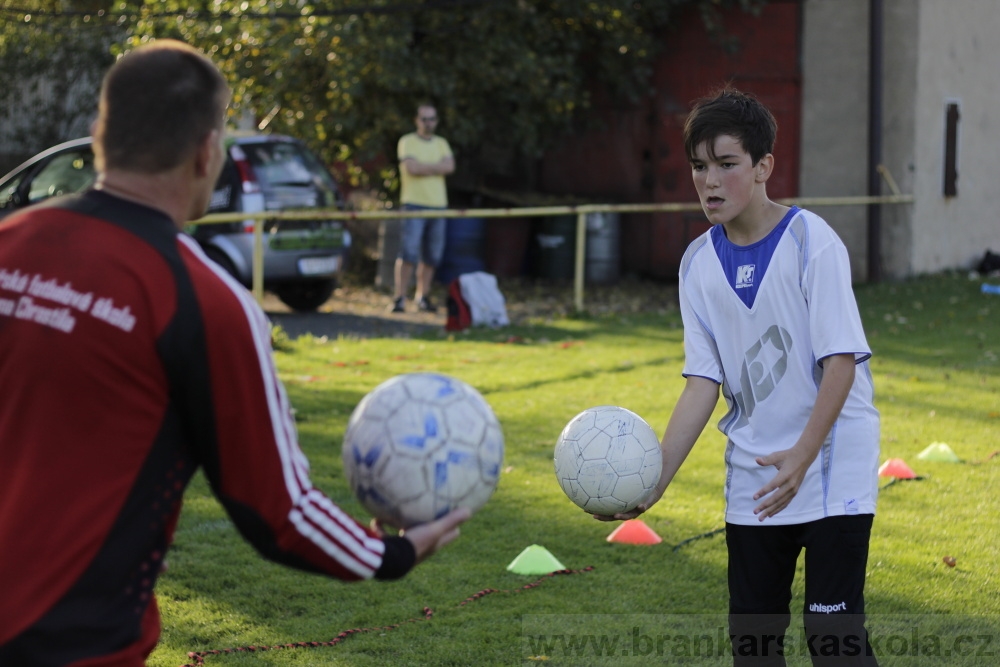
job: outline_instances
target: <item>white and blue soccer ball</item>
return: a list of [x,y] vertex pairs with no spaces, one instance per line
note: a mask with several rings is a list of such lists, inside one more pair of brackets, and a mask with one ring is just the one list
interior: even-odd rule
[[362,399],[350,417],[344,439],[342,453],[345,472],[355,496],[373,516],[396,528],[405,528],[436,519],[454,509],[465,507],[474,512],[485,504],[496,488],[503,460],[504,442],[502,431],[493,411],[481,394],[469,384],[447,375],[428,373],[412,373],[397,376],[379,385]]
[[625,408],[614,406],[599,406],[586,409],[569,421],[559,436],[555,447],[554,458],[556,477],[563,491],[574,503],[589,513],[608,516],[633,509],[648,496],[658,483],[662,470],[662,458],[659,439],[651,427],[640,416]]

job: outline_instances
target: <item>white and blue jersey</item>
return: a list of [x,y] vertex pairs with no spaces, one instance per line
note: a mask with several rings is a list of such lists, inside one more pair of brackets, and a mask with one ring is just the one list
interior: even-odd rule
[[789,507],[767,520],[772,524],[799,524],[834,515],[875,513],[879,448],[879,415],[873,404],[873,384],[867,360],[871,356],[852,289],[848,254],[841,240],[821,217],[794,206],[766,238],[748,246],[737,246],[728,240],[721,225],[715,226],[690,244],[682,259],[679,278],[680,305],[684,323],[685,358],[684,376],[702,376],[720,384],[729,409],[718,425],[728,439],[726,450],[726,522],[756,526],[754,494],[778,474],[774,467],[759,467],[754,458],[792,447],[802,433],[816,400],[823,371],[822,359],[835,354],[854,354],[858,365],[853,385],[842,411]]

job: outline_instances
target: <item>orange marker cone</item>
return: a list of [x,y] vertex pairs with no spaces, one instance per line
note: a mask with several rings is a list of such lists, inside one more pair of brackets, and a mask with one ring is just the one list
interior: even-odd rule
[[662,539],[640,519],[632,519],[624,522],[615,529],[607,538],[607,542],[612,542],[628,544],[638,544],[647,545],[661,543]]
[[901,458],[890,458],[878,470],[879,477],[893,477],[897,479],[912,479],[916,478],[916,474]]

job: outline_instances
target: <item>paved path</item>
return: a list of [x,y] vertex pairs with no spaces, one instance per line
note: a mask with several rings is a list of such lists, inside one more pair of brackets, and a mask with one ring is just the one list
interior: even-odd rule
[[355,299],[346,300],[334,297],[315,313],[293,313],[270,293],[265,293],[263,308],[272,322],[281,326],[292,339],[305,334],[334,339],[340,336],[351,338],[407,338],[432,332],[443,331],[446,319],[443,307],[435,314],[412,312],[394,315],[385,311],[390,300],[387,296],[378,301],[369,297],[365,300]]
[[443,330],[443,324],[428,324],[400,318],[381,317],[372,315],[359,315],[335,312],[297,313],[268,311],[267,314],[274,323],[280,325],[292,339],[308,333],[316,337],[326,336],[332,339],[342,336],[349,338],[408,338],[431,332]]

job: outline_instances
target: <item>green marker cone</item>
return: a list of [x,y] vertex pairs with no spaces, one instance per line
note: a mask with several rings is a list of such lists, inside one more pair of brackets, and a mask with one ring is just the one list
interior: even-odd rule
[[953,450],[946,443],[940,442],[934,442],[917,455],[918,459],[929,461],[946,462],[960,462],[960,460]]
[[517,574],[530,575],[548,574],[554,571],[567,569],[547,549],[538,545],[532,545],[524,549],[507,567],[507,570]]

